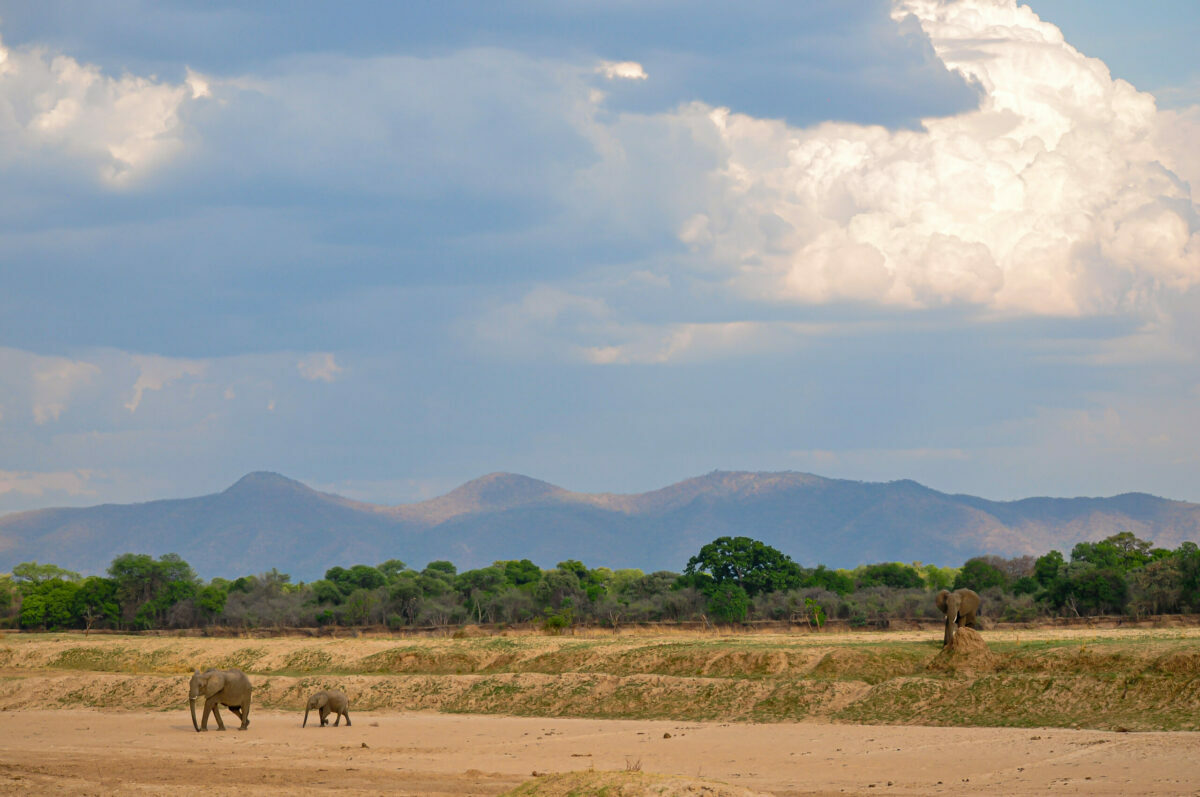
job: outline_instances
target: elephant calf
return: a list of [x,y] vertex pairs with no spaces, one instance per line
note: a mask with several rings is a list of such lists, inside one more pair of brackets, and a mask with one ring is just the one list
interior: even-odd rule
[[322,690],[312,695],[308,700],[302,727],[306,726],[309,711],[316,708],[319,712],[320,725],[325,727],[328,723],[328,716],[331,712],[337,715],[333,726],[337,727],[344,716],[347,726],[351,725],[348,713],[348,699],[344,692],[337,690]]
[[966,626],[976,627],[976,615],[980,606],[980,596],[972,590],[963,588],[954,591],[942,590],[936,594],[935,601],[938,609],[946,615],[944,639],[944,647],[950,645],[957,629]]

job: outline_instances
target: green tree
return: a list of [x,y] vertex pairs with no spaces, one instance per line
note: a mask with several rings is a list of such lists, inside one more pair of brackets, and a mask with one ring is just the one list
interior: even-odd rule
[[116,584],[116,596],[121,612],[122,621],[140,628],[158,627],[164,624],[167,613],[173,605],[194,596],[199,586],[199,582],[190,566],[176,554],[165,554],[156,561],[148,555],[128,553],[114,559],[107,572]]
[[73,613],[82,623],[86,632],[97,626],[115,626],[119,620],[119,606],[117,601],[115,580],[93,576],[84,579],[75,595]]
[[423,572],[431,574],[439,574],[443,577],[451,579],[457,574],[457,568],[452,562],[444,560],[436,560],[428,563]]
[[731,537],[725,536],[703,546],[698,554],[690,558],[684,570],[684,576],[692,576],[701,572],[709,573],[717,586],[729,582],[736,584],[750,597],[761,593],[795,588],[799,586],[803,577],[800,567],[786,555],[771,546],[748,537]]
[[852,576],[842,570],[831,570],[822,564],[805,574],[799,586],[807,588],[818,588],[836,593],[841,596],[847,595],[855,590],[855,581]]
[[1066,565],[1063,555],[1058,550],[1052,550],[1037,559],[1034,566],[1034,579],[1044,588],[1049,588],[1064,577]]
[[1070,569],[1068,573],[1068,603],[1078,614],[1119,613],[1123,611],[1128,589],[1123,573],[1115,568],[1101,568],[1088,565],[1083,567]]
[[196,606],[205,622],[212,623],[224,612],[228,594],[218,586],[210,584],[198,590],[194,599]]
[[857,584],[859,588],[875,586],[885,586],[897,589],[924,588],[925,582],[921,575],[914,567],[900,563],[890,562],[864,566],[858,573]]
[[420,584],[420,576],[412,570],[399,573],[394,583],[389,586],[389,607],[408,624],[415,624],[424,594]]
[[457,576],[455,582],[456,589],[464,598],[467,609],[478,623],[494,621],[495,608],[494,599],[507,585],[503,568],[493,565],[488,567],[464,572]]
[[506,581],[510,584],[517,587],[535,584],[541,579],[542,571],[538,566],[528,559],[514,560],[501,561],[494,563],[504,568]]
[[55,578],[39,582],[28,587],[23,597],[20,615],[20,623],[23,628],[57,629],[71,627],[78,622],[74,611],[76,595],[80,586],[74,582]]
[[1177,561],[1180,571],[1181,604],[1193,611],[1200,611],[1200,548],[1193,542],[1188,541],[1181,544],[1179,548],[1172,553],[1172,557]]
[[960,569],[951,588],[956,589],[966,588],[979,592],[992,587],[1007,589],[1008,585],[1008,579],[1005,573],[997,567],[980,557],[976,557],[968,560]]
[[0,574],[0,627],[8,627],[10,623],[16,620],[16,608],[17,588],[12,579],[10,574]]
[[345,597],[335,582],[327,579],[321,579],[311,583],[309,586],[310,593],[313,601],[319,604],[325,604],[340,605]]
[[933,564],[914,563],[914,567],[921,573],[927,588],[933,590],[949,589],[952,585],[957,574],[957,568],[943,567]]
[[398,559],[393,558],[385,561],[376,567],[385,577],[388,584],[393,583],[400,573],[408,569],[406,563]]
[[35,561],[21,563],[13,567],[12,574],[12,579],[22,591],[29,587],[36,586],[50,580],[60,580],[70,582],[78,582],[82,579],[79,573],[65,569],[53,564],[40,564]]
[[1123,531],[1095,543],[1083,542],[1076,545],[1071,552],[1071,561],[1076,562],[1087,562],[1099,568],[1105,568],[1125,572],[1144,566],[1155,559],[1152,549],[1152,543],[1138,538],[1131,532]]
[[557,568],[553,570],[545,571],[534,589],[534,596],[539,604],[557,610],[564,606],[575,606],[582,599],[584,592],[575,571]]
[[351,625],[364,625],[368,623],[373,612],[379,604],[379,597],[373,589],[360,588],[353,591],[345,600],[343,604],[343,616],[346,622]]
[[337,567],[328,569],[325,574],[325,579],[336,585],[340,593],[347,596],[356,590],[361,589],[372,590],[387,584],[388,580],[387,576],[377,568],[361,564],[357,564],[348,569]]

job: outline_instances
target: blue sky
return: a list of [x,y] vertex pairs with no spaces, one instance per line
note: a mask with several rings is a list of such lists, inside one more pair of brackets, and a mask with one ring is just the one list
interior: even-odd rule
[[363,500],[395,503],[430,497],[492,470],[516,471],[578,490],[637,492],[716,469],[795,470],[866,480],[916,479],[938,489],[999,498],[1143,491],[1200,501],[1199,316],[1200,67],[1191,51],[1200,32],[1200,6],[1184,1],[1153,4],[912,0],[732,5],[722,2],[166,3],[0,3],[0,511],[189,495],[222,489],[249,470],[270,469]]

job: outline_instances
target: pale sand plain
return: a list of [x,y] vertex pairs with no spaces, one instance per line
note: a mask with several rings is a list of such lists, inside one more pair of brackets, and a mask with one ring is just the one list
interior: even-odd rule
[[195,733],[185,707],[173,712],[68,709],[6,711],[0,719],[0,794],[82,794],[249,795],[316,794],[497,795],[541,773],[641,768],[644,772],[677,775],[675,794],[720,794],[685,785],[696,779],[730,784],[729,794],[755,792],[777,795],[912,794],[1200,794],[1200,733],[1171,732],[1127,733],[1080,730],[871,726],[817,723],[753,724],[626,720],[553,719],[404,712],[352,713],[353,727],[301,727],[302,712],[256,711],[248,731]]

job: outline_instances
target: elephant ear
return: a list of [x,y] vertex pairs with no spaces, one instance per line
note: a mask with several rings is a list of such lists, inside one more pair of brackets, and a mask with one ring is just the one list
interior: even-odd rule
[[209,676],[205,684],[205,693],[207,697],[211,697],[217,694],[224,688],[225,682],[225,677],[223,673],[217,672]]
[[946,614],[948,610],[947,602],[950,594],[948,590],[940,590],[935,597],[935,602],[938,609],[944,614]]

